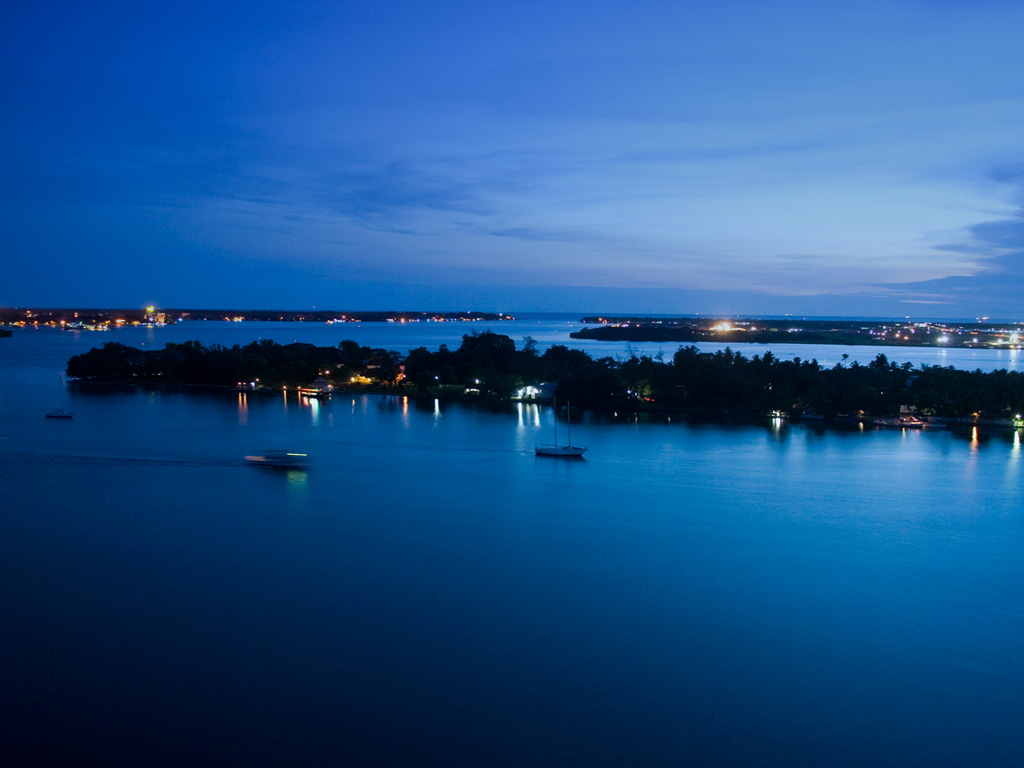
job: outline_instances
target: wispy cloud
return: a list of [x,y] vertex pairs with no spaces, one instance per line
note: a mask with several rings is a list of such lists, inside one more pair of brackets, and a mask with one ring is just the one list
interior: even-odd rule
[[215,6],[198,13],[195,3],[122,15],[105,6],[71,8],[56,20],[44,5],[20,4],[0,33],[0,63],[20,76],[0,81],[0,96],[12,119],[0,122],[0,223],[5,244],[48,264],[56,281],[81,253],[101,254],[129,296],[153,280],[148,252],[190,264],[230,263],[233,274],[273,295],[282,272],[334,284],[415,285],[427,281],[632,291],[705,292],[720,299],[844,297],[890,305],[1019,297],[1024,269],[1024,102],[1019,93],[1024,9],[1019,3],[883,2],[823,6],[808,14],[806,2],[632,5],[528,2],[516,4],[287,6],[270,3],[239,19]]
[[[974,308],[977,313],[991,314],[995,310],[1011,316],[1020,310],[1020,297],[1024,292],[1024,204],[1008,216],[971,225],[965,228],[956,242],[939,244],[934,247],[936,251],[963,254],[973,260],[974,267],[969,274],[955,274],[931,280],[892,283],[885,286],[905,302],[922,301],[942,301]],[[1012,200],[1024,201],[1024,165],[1012,162],[994,167],[987,175],[992,181],[1009,187],[1007,196]],[[933,298],[922,299],[913,297],[929,293]]]

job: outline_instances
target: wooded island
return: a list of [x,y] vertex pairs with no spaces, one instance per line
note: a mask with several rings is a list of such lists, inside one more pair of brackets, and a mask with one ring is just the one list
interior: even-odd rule
[[282,345],[266,340],[228,347],[188,342],[145,351],[112,342],[70,359],[66,374],[82,382],[195,385],[265,389],[305,387],[318,379],[335,391],[367,390],[449,397],[505,399],[524,396],[523,388],[548,383],[546,391],[579,407],[610,413],[653,411],[684,414],[700,418],[760,418],[771,414],[832,418],[873,418],[910,410],[923,416],[1015,423],[1024,409],[1024,374],[1002,370],[987,372],[891,362],[881,353],[869,365],[842,362],[827,369],[814,360],[780,360],[769,352],[749,358],[729,349],[705,354],[693,346],[681,346],[670,360],[646,356],[592,358],[584,352],[556,344],[541,354],[528,337],[520,350],[509,336],[489,332],[466,334],[459,349],[414,349],[406,356],[345,341],[332,348],[300,343]]

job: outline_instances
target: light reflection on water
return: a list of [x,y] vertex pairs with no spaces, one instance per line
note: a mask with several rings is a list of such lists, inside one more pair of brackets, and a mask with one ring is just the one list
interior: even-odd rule
[[320,415],[320,402],[319,398],[304,397],[302,400],[302,405],[310,409],[311,422],[314,426],[318,424]]
[[518,425],[521,430],[525,429],[529,426],[536,427],[541,427],[540,409],[539,405],[535,403],[529,403],[519,402],[515,404],[518,417]]
[[308,471],[300,469],[287,470],[285,474],[289,491],[292,497],[292,502],[301,501],[306,501],[308,497]]

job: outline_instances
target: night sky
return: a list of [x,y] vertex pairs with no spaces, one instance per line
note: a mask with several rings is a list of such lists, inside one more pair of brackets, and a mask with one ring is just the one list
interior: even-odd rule
[[7,3],[0,31],[3,118],[0,122],[0,305],[415,309],[756,313],[1016,318],[1024,284],[1024,3],[1014,0],[627,2],[262,2],[34,2]]

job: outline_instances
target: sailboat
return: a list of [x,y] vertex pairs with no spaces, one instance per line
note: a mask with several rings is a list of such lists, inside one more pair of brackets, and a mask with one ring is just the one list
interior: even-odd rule
[[559,445],[557,435],[557,403],[555,403],[554,436],[554,444],[535,444],[535,455],[562,457],[581,457],[588,450],[588,446],[573,446],[571,440],[571,412],[567,402],[567,443],[564,445]]
[[64,409],[64,395],[65,385],[63,373],[59,378],[60,383],[59,387],[60,401],[60,407],[55,409],[49,410],[45,413],[45,418],[60,419],[69,419],[73,418],[73,412]]

